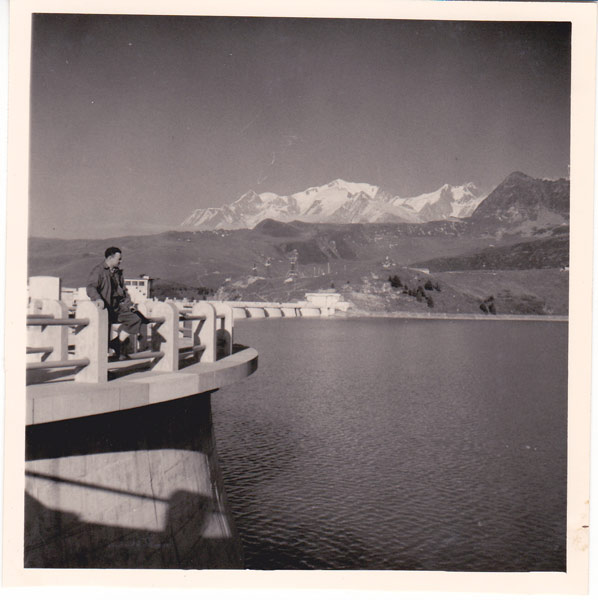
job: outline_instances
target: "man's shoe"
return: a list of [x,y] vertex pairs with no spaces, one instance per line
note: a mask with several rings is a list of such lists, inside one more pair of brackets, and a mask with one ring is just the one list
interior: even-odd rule
[[118,360],[130,360],[131,358],[128,353],[131,347],[130,339],[128,337],[120,342],[119,355]]
[[121,355],[121,346],[120,339],[117,337],[110,341],[108,345],[109,349],[113,350],[113,353],[111,357],[114,360],[119,360]]

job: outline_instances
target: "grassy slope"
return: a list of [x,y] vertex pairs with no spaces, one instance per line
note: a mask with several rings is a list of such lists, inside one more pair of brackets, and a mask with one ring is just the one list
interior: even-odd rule
[[433,271],[453,271],[499,269],[530,269],[559,268],[569,265],[569,235],[558,235],[543,238],[520,242],[500,247],[488,247],[476,252],[450,257],[441,257],[426,261],[418,261],[418,265],[426,267]]
[[[445,313],[480,313],[480,303],[490,296],[494,296],[498,314],[567,314],[568,273],[553,269],[522,271],[471,272],[426,274],[398,266],[390,271],[374,268],[358,274],[354,272],[350,281],[344,278],[345,272],[338,273],[334,271],[315,277],[302,277],[293,282],[285,283],[283,277],[253,279],[244,277],[229,283],[222,289],[228,298],[255,301],[279,300],[284,301],[303,301],[306,292],[324,289],[332,289],[338,292],[357,309],[366,312],[389,312],[396,311]],[[405,293],[402,288],[393,288],[388,281],[388,275],[397,275],[412,291],[429,281],[440,286],[440,290],[425,290],[426,295],[432,297],[434,305],[431,309],[426,301],[418,302],[416,298]]]

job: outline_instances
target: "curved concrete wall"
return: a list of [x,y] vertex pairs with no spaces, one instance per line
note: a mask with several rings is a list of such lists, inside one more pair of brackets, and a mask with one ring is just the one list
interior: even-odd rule
[[243,568],[241,546],[227,505],[213,437],[209,392],[153,405],[92,416],[27,426],[26,453],[25,566],[60,568],[86,567],[95,568]]
[[319,308],[311,307],[302,307],[300,310],[302,316],[321,316],[321,311]]

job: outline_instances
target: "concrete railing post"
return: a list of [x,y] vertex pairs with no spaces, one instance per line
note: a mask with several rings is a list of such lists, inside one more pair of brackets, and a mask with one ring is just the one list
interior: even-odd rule
[[76,373],[75,378],[76,382],[103,383],[107,382],[108,322],[108,312],[91,301],[78,301],[75,318],[80,319],[89,319],[89,324],[74,332],[75,350],[75,359],[89,358],[89,364]]
[[223,345],[223,351],[225,356],[232,354],[233,340],[233,331],[234,323],[232,306],[224,302],[212,302],[212,304],[216,310],[217,316],[222,314],[221,324],[217,329],[218,340],[220,340]]
[[[45,355],[35,354],[28,355],[28,362],[36,362],[40,360],[59,361],[65,361],[68,357],[68,326],[29,326],[27,329],[27,345],[33,347],[53,348],[53,350]],[[39,314],[50,315],[57,319],[64,319],[68,318],[68,309],[62,301],[46,298],[42,299],[33,301],[30,306],[29,314]]]
[[203,316],[206,320],[191,321],[193,327],[192,334],[192,343],[195,345],[202,345],[206,347],[201,356],[200,362],[216,362],[217,337],[216,332],[216,309],[210,303],[202,301],[194,304],[192,311],[192,316]]
[[49,276],[31,276],[28,281],[29,289],[29,296],[33,299],[44,299],[61,300],[61,281],[59,277]]
[[[139,351],[151,350],[151,340],[152,324],[141,324],[140,332],[142,337],[142,344],[138,344]],[[147,299],[137,304],[139,312],[147,318],[151,317],[153,308],[157,301],[151,299]]]
[[151,317],[164,318],[164,322],[160,324],[154,325],[151,342],[153,351],[160,351],[164,353],[163,357],[158,359],[152,370],[171,372],[178,371],[179,367],[179,312],[174,302],[158,302],[153,305]]

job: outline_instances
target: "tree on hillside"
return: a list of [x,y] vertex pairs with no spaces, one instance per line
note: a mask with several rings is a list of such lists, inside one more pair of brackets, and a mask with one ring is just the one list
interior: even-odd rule
[[480,309],[486,314],[496,314],[496,308],[494,298],[495,297],[491,296],[487,298],[480,304]]
[[394,276],[389,276],[388,280],[393,288],[397,288],[402,287],[402,283],[400,279],[397,275],[392,275]]

